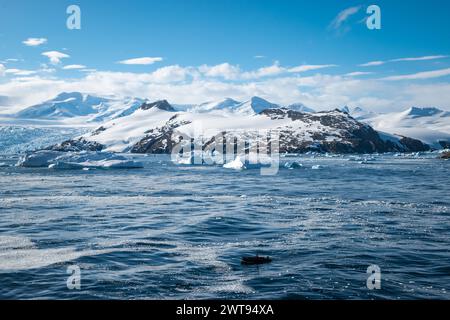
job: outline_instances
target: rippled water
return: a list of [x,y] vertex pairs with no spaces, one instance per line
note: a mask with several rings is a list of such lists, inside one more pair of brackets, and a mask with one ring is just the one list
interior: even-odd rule
[[[145,156],[145,169],[129,170],[60,171],[6,167],[0,168],[0,298],[121,299],[202,299],[206,298],[257,299],[361,299],[382,298],[395,299],[450,298],[450,189],[449,184],[450,162],[436,159],[436,153],[419,157],[378,156],[370,162],[349,161],[349,157],[317,157],[307,156],[285,159],[302,163],[304,168],[292,170],[282,168],[276,176],[261,176],[259,170],[234,171],[212,166],[175,166],[167,156]],[[381,267],[381,289],[372,291],[366,288],[367,267],[373,263]],[[68,290],[67,285],[67,266],[78,265],[81,269],[81,290]],[[259,266],[241,266],[241,256],[257,254],[272,256],[273,263]],[[15,157],[1,156],[0,161],[5,165],[14,163]],[[320,170],[312,170],[313,165],[321,165]]]

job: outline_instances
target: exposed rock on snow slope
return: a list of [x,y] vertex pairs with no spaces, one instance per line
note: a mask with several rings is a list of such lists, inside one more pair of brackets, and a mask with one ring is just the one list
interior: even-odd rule
[[140,109],[144,110],[148,110],[152,108],[156,108],[161,110],[170,111],[175,111],[175,109],[166,101],[168,100],[160,100],[155,102],[149,103],[145,103],[140,106]]
[[[290,110],[286,108],[273,108],[277,105],[264,103],[256,98],[237,107],[236,112],[208,113],[177,112],[165,101],[146,104],[131,115],[107,122],[93,132],[78,138],[53,147],[54,150],[71,150],[78,149],[99,150],[140,153],[170,153],[174,145],[178,144],[180,136],[194,138],[201,143],[203,148],[207,147],[217,135],[223,136],[227,142],[236,137],[251,143],[257,130],[279,131],[279,152],[298,153],[310,151],[344,153],[364,153],[398,151],[425,151],[429,148],[420,142],[410,138],[391,136],[383,139],[379,134],[368,125],[359,122],[346,113],[336,110],[327,112],[307,113]],[[253,112],[242,112],[243,105],[247,108],[252,108]],[[264,106],[269,106],[256,115],[255,111]]]

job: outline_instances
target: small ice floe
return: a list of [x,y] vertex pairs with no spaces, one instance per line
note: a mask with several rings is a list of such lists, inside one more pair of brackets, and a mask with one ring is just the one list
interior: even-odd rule
[[220,158],[218,153],[209,154],[205,152],[201,151],[194,151],[186,153],[178,154],[172,154],[172,162],[179,165],[191,165],[218,164],[224,164],[219,162]]
[[175,159],[175,163],[177,164],[184,165],[190,165],[194,164],[194,158],[190,155],[186,155],[188,156],[179,156]]
[[321,165],[314,165],[314,167],[313,165],[311,169],[314,170],[318,170],[323,168],[323,166]]
[[303,167],[303,165],[302,164],[295,161],[291,162],[286,162],[284,165],[285,168],[288,169],[292,170],[295,169],[299,169]]
[[8,163],[0,162],[0,168],[8,167],[11,165],[6,164]]
[[43,150],[28,154],[21,158],[17,164],[17,166],[26,167],[47,167],[51,169],[58,169],[69,170],[90,168],[91,169],[111,169],[134,168],[143,168],[143,163],[127,159],[126,157],[109,152],[85,152],[75,153],[69,152],[67,153]]
[[241,170],[246,169],[245,164],[242,162],[240,157],[236,157],[235,160],[232,161],[224,164],[223,167],[224,168],[228,169]]

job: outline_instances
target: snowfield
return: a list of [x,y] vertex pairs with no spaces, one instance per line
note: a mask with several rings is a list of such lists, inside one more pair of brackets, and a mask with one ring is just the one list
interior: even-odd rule
[[450,112],[441,110],[436,108],[423,108],[413,107],[404,111],[384,114],[378,114],[365,112],[360,108],[351,114],[357,119],[369,124],[377,130],[396,135],[406,136],[420,140],[434,148],[439,149],[444,147],[441,142],[450,142]]

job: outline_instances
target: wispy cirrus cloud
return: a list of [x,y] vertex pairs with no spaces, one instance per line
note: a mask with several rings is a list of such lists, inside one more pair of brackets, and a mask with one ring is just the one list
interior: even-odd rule
[[43,52],[42,55],[47,57],[53,65],[54,64],[59,64],[61,61],[61,59],[67,58],[71,57],[69,55],[56,51],[49,51],[47,52]]
[[356,72],[351,72],[344,75],[344,76],[351,77],[355,77],[360,76],[369,75],[373,74],[373,72],[369,72],[355,71]]
[[14,75],[15,76],[28,76],[36,74],[36,71],[32,70],[27,70],[17,69],[13,68],[15,69],[8,69],[4,70],[4,73],[9,75],[10,74]]
[[118,63],[126,65],[149,65],[153,64],[157,62],[163,61],[163,58],[161,57],[142,57],[140,58],[135,58],[119,61]]
[[423,61],[441,59],[447,58],[450,56],[446,55],[433,55],[429,56],[415,57],[411,57],[395,59],[390,60],[391,62],[410,61]]
[[370,61],[372,62],[368,62],[363,64],[358,65],[361,67],[365,67],[376,66],[382,65],[388,62],[386,61]]
[[45,38],[29,38],[21,42],[27,46],[39,46],[43,44],[47,43],[48,40]]
[[327,68],[337,67],[337,65],[333,64],[326,64],[322,65],[301,65],[296,67],[290,68],[287,71],[291,73],[299,73],[316,70]]
[[86,69],[86,67],[87,66],[78,64],[75,64],[71,65],[67,65],[62,68],[65,70],[71,70],[82,69]]
[[437,78],[445,76],[450,75],[450,68],[446,68],[446,69],[435,70],[431,71],[420,72],[412,74],[402,75],[391,76],[382,78],[381,80],[391,81],[412,80],[419,80]]
[[373,61],[358,65],[364,67],[377,66],[382,65],[393,62],[399,62],[424,61],[440,59],[448,58],[450,56],[446,55],[428,55],[430,56],[413,57],[409,57],[393,59],[382,61]]
[[347,8],[339,12],[337,16],[331,22],[328,27],[329,30],[333,30],[337,31],[338,30],[348,21],[350,17],[358,13],[362,7],[360,4],[359,6],[355,6]]

